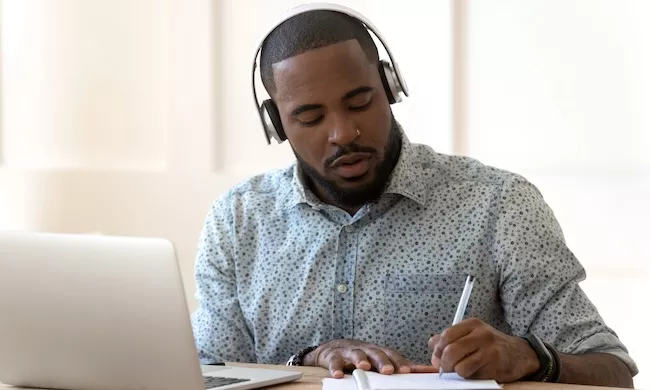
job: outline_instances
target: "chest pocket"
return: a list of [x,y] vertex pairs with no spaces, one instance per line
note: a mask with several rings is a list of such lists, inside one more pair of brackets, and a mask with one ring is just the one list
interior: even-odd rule
[[385,280],[384,302],[385,306],[385,324],[384,337],[387,347],[397,350],[410,359],[418,363],[430,363],[430,355],[427,345],[427,341],[432,335],[440,332],[451,325],[465,282],[466,275],[460,274],[388,274]]

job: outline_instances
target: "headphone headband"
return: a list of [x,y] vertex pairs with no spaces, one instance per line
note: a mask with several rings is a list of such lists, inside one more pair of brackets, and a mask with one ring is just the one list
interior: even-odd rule
[[[349,16],[359,21],[378,38],[388,55],[395,75],[405,96],[409,95],[408,88],[399,68],[385,40],[376,27],[366,18],[355,10],[338,4],[328,3],[308,3],[292,8],[287,11],[274,23],[270,27],[265,35],[260,40],[254,52],[254,59],[252,67],[252,87],[255,106],[260,116],[263,126],[265,122],[264,114],[260,110],[260,103],[257,96],[255,84],[255,71],[257,67],[257,59],[268,36],[280,25],[287,20],[297,15],[312,11],[321,10],[338,12]],[[266,133],[267,141],[270,144],[270,138]]]

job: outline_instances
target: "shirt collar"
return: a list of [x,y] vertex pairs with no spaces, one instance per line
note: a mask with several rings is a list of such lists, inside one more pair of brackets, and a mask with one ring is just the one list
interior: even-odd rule
[[[396,165],[392,173],[384,193],[397,194],[408,198],[423,206],[425,205],[427,194],[422,170],[417,161],[417,150],[411,143],[400,125],[399,130],[402,142],[400,156]],[[290,183],[286,188],[280,199],[280,206],[287,209],[291,208],[301,203],[306,203],[312,206],[324,205],[308,188],[305,183],[303,173],[298,163],[294,162],[291,168],[292,171]]]
[[422,168],[418,160],[418,149],[410,142],[400,125],[399,129],[402,141],[400,156],[390,178],[386,189],[383,193],[391,193],[401,195],[413,200],[423,206],[426,204],[427,194]]
[[301,203],[307,203],[313,206],[320,202],[316,196],[309,190],[304,180],[304,175],[298,163],[294,162],[291,168],[292,173],[289,185],[280,198],[280,207],[287,209],[291,208]]

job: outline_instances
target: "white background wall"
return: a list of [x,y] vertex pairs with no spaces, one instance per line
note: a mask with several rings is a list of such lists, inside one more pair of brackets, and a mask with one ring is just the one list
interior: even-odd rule
[[[288,164],[293,158],[288,145],[267,147],[256,117],[249,87],[252,50],[272,17],[301,1],[211,0],[2,0],[0,8],[0,228],[167,237],[177,245],[191,311],[195,308],[192,269],[197,239],[203,218],[212,201],[230,186],[255,173]],[[650,213],[650,86],[649,3],[643,0],[510,0],[439,0],[434,2],[350,0],[342,2],[369,16],[387,38],[409,84],[413,96],[393,109],[413,141],[426,143],[443,153],[458,152],[524,175],[539,186],[563,226],[568,243],[589,271],[585,287],[605,318],[629,346],[642,371],[635,381],[638,388],[650,386],[643,371],[650,365],[640,300],[648,295],[650,249],[645,244]]]
[[568,244],[588,271],[583,286],[607,322],[628,346],[642,371],[634,382],[639,389],[650,386],[647,371],[650,367],[650,344],[647,340],[643,299],[650,296],[650,248],[647,244],[650,215],[650,26],[650,1],[579,0],[504,0],[496,1],[474,0],[467,2],[465,8],[467,55],[466,91],[467,153],[487,163],[521,173],[537,185],[554,211],[564,231]]
[[[29,230],[165,236],[177,244],[191,309],[195,307],[192,269],[197,239],[203,218],[213,200],[232,185],[253,174],[289,164],[294,158],[288,144],[267,146],[258,122],[249,85],[254,47],[271,21],[267,18],[301,2],[297,0],[269,2],[254,0],[224,1],[195,0],[188,2],[177,0],[75,0],[39,1],[3,0],[1,6],[0,46],[2,50],[0,152],[0,228]],[[450,72],[450,4],[442,1],[424,8],[427,13],[417,14],[411,6],[397,12],[389,4],[360,0],[345,3],[370,16],[388,40],[408,78],[414,99],[394,109],[415,141],[438,145],[441,150],[451,151]],[[415,35],[427,34],[433,31],[429,53],[424,56],[410,49]],[[435,14],[432,30],[422,23],[398,24],[391,18],[427,20]]]

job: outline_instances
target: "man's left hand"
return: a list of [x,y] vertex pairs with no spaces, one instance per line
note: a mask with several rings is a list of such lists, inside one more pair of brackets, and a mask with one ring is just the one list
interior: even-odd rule
[[510,383],[537,371],[540,363],[536,354],[525,339],[508,335],[498,331],[480,320],[473,318],[461,322],[445,330],[441,334],[435,335],[428,342],[429,349],[433,351],[432,364],[436,369],[442,368],[445,372],[455,372],[462,377],[474,379],[493,379],[500,383]]

